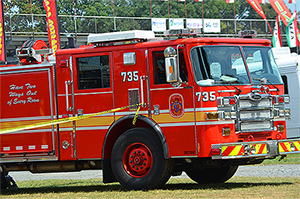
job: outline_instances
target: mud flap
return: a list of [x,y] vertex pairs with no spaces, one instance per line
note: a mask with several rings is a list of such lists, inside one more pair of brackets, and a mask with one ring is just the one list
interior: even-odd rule
[[103,180],[103,183],[106,183],[117,182],[117,181],[112,171],[111,164],[111,160],[109,159],[105,159],[107,160],[103,160],[102,163]]
[[6,188],[13,189],[17,189],[18,187],[16,183],[13,178],[14,177],[12,177],[9,175],[1,175],[1,189],[8,189]]

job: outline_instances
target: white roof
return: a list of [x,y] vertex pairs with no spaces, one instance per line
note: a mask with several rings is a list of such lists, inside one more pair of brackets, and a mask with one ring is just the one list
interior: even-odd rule
[[288,47],[279,47],[277,48],[272,48],[272,49],[274,56],[275,59],[282,58],[286,58],[287,56],[291,56],[290,48]]
[[155,35],[153,31],[139,30],[134,30],[130,31],[126,31],[116,32],[97,34],[90,34],[88,37],[88,43],[98,43],[109,42],[126,40],[137,39],[151,39],[155,38]]

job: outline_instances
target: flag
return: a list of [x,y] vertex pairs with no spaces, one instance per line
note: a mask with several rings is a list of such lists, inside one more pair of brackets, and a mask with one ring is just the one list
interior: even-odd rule
[[296,10],[293,15],[286,28],[286,36],[288,45],[290,48],[294,47],[299,46],[299,42],[297,38],[297,21],[296,19],[297,15]]
[[262,8],[257,0],[247,0],[247,1],[251,6],[262,18],[266,20],[267,19],[262,9]]
[[266,2],[266,0],[258,0],[258,3],[261,4],[265,4]]
[[177,0],[180,2],[184,2],[186,0]]
[[280,28],[281,24],[280,16],[278,14],[276,21],[273,33],[273,37],[272,40],[273,47],[282,47],[281,36]]
[[5,39],[4,22],[4,16],[3,7],[3,3],[1,0],[0,9],[0,61],[1,61],[5,62],[6,60],[5,43]]
[[226,0],[226,3],[234,3],[234,0]]
[[43,5],[46,12],[47,26],[50,49],[51,47],[55,53],[59,48],[60,50],[60,42],[58,26],[58,18],[57,11],[56,0],[43,0]]
[[203,0],[194,0],[197,2],[203,2]]
[[296,0],[289,0],[289,3],[292,4],[296,4]]
[[269,0],[269,2],[277,14],[280,15],[281,19],[285,26],[287,26],[288,23],[292,16],[292,15],[286,5],[283,0]]
[[258,1],[259,0],[247,0],[247,1],[251,6],[262,18],[266,20],[267,23],[271,33],[272,33],[272,30],[263,11],[263,10]]
[[[277,14],[280,15],[281,19],[285,26],[288,26],[289,23],[292,18],[292,15],[286,5],[283,0],[269,0],[269,2]],[[300,40],[300,32],[297,26],[295,26],[295,29],[298,40],[297,42],[299,42]]]

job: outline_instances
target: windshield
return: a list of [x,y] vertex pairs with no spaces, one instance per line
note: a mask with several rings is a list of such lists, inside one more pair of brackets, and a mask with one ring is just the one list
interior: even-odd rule
[[254,84],[259,84],[261,83],[260,79],[265,78],[268,80],[268,83],[277,84],[281,84],[283,83],[276,63],[271,49],[270,47],[242,47],[243,51],[249,70],[253,83]]
[[203,86],[207,85],[220,84],[250,84],[249,76],[248,75],[244,61],[243,61],[240,48],[237,46],[203,46],[201,47],[196,47],[191,50],[192,65],[197,84]]

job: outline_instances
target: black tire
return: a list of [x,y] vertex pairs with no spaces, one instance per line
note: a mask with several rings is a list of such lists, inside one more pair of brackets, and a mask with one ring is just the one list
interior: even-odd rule
[[162,145],[159,139],[151,130],[144,128],[135,128],[127,131],[118,138],[112,150],[111,160],[112,170],[116,178],[124,188],[131,190],[145,190],[162,187],[169,179],[173,171],[174,165],[173,160],[164,158]]
[[192,171],[190,170],[186,171],[186,173],[191,179],[200,184],[217,183],[222,183],[228,180],[234,175],[238,168],[238,166],[230,166],[226,167],[216,168],[205,169],[197,171]]

